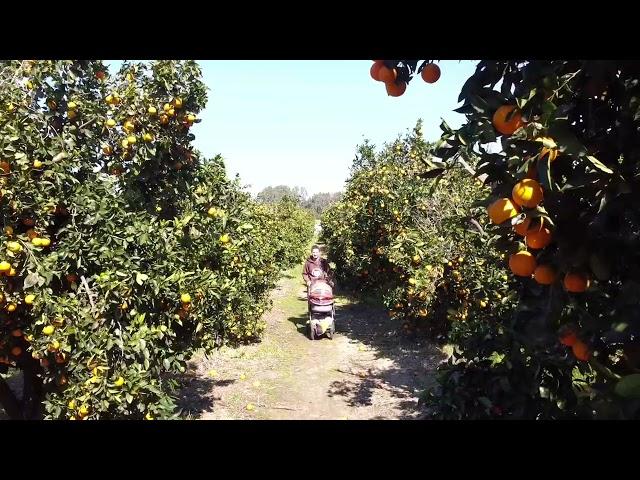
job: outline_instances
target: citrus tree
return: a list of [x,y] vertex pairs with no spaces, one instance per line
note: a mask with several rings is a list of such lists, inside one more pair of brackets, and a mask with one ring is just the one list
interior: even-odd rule
[[[385,146],[378,154],[368,142],[361,146],[342,200],[328,211],[323,218],[323,231],[329,246],[329,254],[342,281],[362,291],[372,291],[380,295],[391,316],[401,321],[406,333],[427,332],[444,340],[457,323],[466,323],[468,318],[487,318],[510,305],[506,273],[497,263],[501,254],[489,246],[490,240],[483,227],[483,211],[472,204],[482,196],[483,189],[468,175],[452,170],[441,176],[444,168],[431,158],[432,147],[423,140],[420,121],[409,135]],[[455,327],[456,335],[463,336],[463,330]],[[437,179],[427,180],[437,175]]]
[[[0,97],[3,101],[0,123],[1,213],[3,223],[0,330],[0,373],[19,370],[24,378],[21,396],[12,391],[0,376],[0,402],[12,418],[98,419],[103,418],[167,418],[175,414],[172,374],[184,371],[186,361],[198,347],[209,350],[227,341],[244,341],[256,337],[261,329],[259,317],[267,306],[267,294],[290,257],[291,248],[311,240],[312,224],[296,217],[297,222],[257,206],[236,182],[228,181],[221,158],[206,160],[192,147],[194,137],[190,130],[206,101],[206,89],[196,62],[124,63],[119,72],[111,75],[100,61],[13,61],[0,63]],[[293,230],[297,242],[286,246],[280,239]]]
[[[640,222],[636,194],[640,186],[637,151],[640,99],[638,62],[612,61],[479,61],[475,73],[464,83],[458,100],[464,103],[456,111],[466,115],[466,122],[457,130],[442,124],[443,135],[434,153],[449,165],[462,162],[476,169],[476,175],[492,188],[484,201],[500,248],[509,256],[505,261],[517,283],[518,306],[513,315],[502,320],[505,336],[493,336],[497,350],[492,360],[472,349],[462,353],[443,385],[446,402],[454,402],[451,415],[477,415],[478,391],[486,392],[482,399],[484,413],[533,418],[587,417],[606,418],[638,418],[640,403],[640,346],[638,342],[638,256]],[[392,61],[386,67],[401,76],[415,76],[430,62]],[[498,152],[492,152],[488,144],[498,144]]]

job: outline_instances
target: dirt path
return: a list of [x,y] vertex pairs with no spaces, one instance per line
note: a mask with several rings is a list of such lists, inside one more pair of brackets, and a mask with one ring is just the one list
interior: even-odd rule
[[434,380],[435,368],[442,355],[436,347],[400,337],[397,321],[390,320],[380,309],[363,304],[345,296],[338,296],[336,316],[337,331],[333,340],[325,339],[310,341],[306,336],[306,292],[301,280],[301,266],[287,273],[273,292],[274,307],[266,316],[267,327],[262,342],[233,349],[226,347],[208,358],[198,357],[191,363],[189,372],[182,380],[180,405],[190,418],[219,419],[410,419],[419,417],[418,394]]

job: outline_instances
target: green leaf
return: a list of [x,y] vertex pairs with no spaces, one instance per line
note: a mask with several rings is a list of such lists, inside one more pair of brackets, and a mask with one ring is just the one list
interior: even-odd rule
[[136,283],[139,283],[137,284],[142,285],[144,281],[148,280],[148,275],[138,272],[136,275]]
[[418,174],[419,177],[424,179],[428,179],[437,177],[442,174],[445,170],[444,168],[434,168],[436,169],[429,170],[429,171]]
[[60,152],[52,159],[52,163],[53,161],[54,163],[62,160],[66,158],[67,156],[66,152]]
[[536,95],[538,89],[534,88],[532,89],[531,89],[528,96],[523,98],[518,98],[517,100],[517,104],[520,109],[523,109],[532,98]]
[[441,130],[446,133],[453,133],[453,131],[449,125],[448,125],[444,119],[442,119],[442,121],[440,125]]
[[548,132],[550,137],[555,139],[560,152],[578,156],[586,154],[587,151],[585,147],[572,132],[567,121],[557,121],[551,125]]
[[555,190],[553,180],[551,174],[551,163],[550,158],[547,154],[543,159],[538,161],[537,170],[538,168],[538,175],[541,183],[544,189],[551,191]]
[[490,108],[486,101],[481,97],[477,95],[471,95],[469,98],[470,103],[475,111],[482,115],[488,115]]
[[489,358],[492,362],[491,366],[493,367],[497,365],[502,363],[505,357],[505,354],[498,354],[500,353],[494,351],[490,356]]
[[624,398],[640,398],[640,374],[632,374],[624,377],[617,383],[614,389],[615,393],[620,396]]
[[442,352],[448,357],[449,357],[453,356],[454,352],[454,346],[449,344],[450,345],[444,345],[442,348]]
[[35,273],[31,273],[25,277],[23,287],[26,289],[30,288],[36,285],[40,282],[40,278],[38,274],[34,272]]
[[591,162],[593,166],[604,172],[609,174],[613,174],[614,172],[609,168],[598,160],[598,159],[593,156],[586,156],[587,159]]
[[546,101],[542,106],[543,115],[547,118],[551,117],[557,108],[555,104],[550,101]]

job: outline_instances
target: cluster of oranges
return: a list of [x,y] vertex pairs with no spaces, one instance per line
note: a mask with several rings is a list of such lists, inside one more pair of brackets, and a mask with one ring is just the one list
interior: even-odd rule
[[[544,202],[544,189],[529,171],[526,177],[516,183],[512,190],[511,198],[499,198],[489,205],[487,212],[492,223],[499,225],[511,220],[513,234],[524,238],[527,249],[518,251],[509,257],[509,268],[516,276],[534,279],[539,285],[552,285],[561,277],[554,266],[548,263],[538,263],[537,254],[553,242],[554,233],[551,225],[543,219],[546,217],[537,214],[536,208]],[[503,135],[511,135],[526,124],[516,106],[506,105],[497,109],[493,117],[494,128]],[[562,283],[566,291],[572,293],[582,293],[590,287],[590,276],[582,271],[567,271],[562,278]],[[534,139],[542,144],[538,159],[546,158],[552,163],[558,156],[557,145],[553,139],[545,136]],[[570,336],[567,343],[562,339],[562,343],[573,347],[576,358],[585,360],[589,358],[587,346]]]
[[[121,148],[124,158],[129,158],[135,145],[141,140],[145,143],[150,143],[155,140],[153,124],[149,124],[148,120],[140,120],[130,115],[122,125],[123,138],[119,139],[119,146]],[[151,119],[157,119],[160,125],[164,127],[168,127],[172,120],[176,121],[182,125],[184,129],[189,129],[197,119],[196,115],[192,113],[186,112],[181,115],[178,112],[183,109],[184,104],[182,98],[176,97],[169,102],[164,104],[160,110],[152,105],[147,108],[146,114]],[[117,127],[118,123],[113,117],[114,111],[113,109],[121,103],[121,98],[116,91],[105,98],[106,103],[113,108],[109,113],[104,125],[107,131],[111,131]],[[105,156],[111,156],[115,150],[114,146],[106,141],[102,146],[102,151]],[[122,173],[119,169],[115,169],[110,173],[117,174]],[[180,169],[182,165],[176,167],[176,169]]]
[[0,307],[3,311],[0,316],[6,326],[11,329],[11,334],[8,338],[0,339],[0,364],[12,365],[19,359],[26,349],[28,342],[21,331],[23,313],[31,307],[36,300],[36,295],[29,293],[21,296],[23,265],[27,255],[33,255],[51,246],[51,239],[38,233],[34,228],[36,222],[30,217],[22,220],[23,227],[17,230],[27,230],[23,232],[18,231],[11,226],[6,226],[3,232],[6,238],[5,242],[6,252],[3,259],[0,263]]
[[[375,60],[370,69],[370,74],[373,79],[384,83],[388,95],[394,97],[398,97],[404,94],[407,88],[407,82],[399,78],[398,72],[397,68],[391,68],[387,66],[383,60]],[[422,67],[421,76],[424,81],[428,83],[434,83],[440,78],[441,72],[439,67],[434,63],[427,63]]]

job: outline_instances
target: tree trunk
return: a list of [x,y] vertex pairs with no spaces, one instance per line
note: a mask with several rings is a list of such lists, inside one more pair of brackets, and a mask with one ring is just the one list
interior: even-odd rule
[[20,404],[17,399],[15,395],[11,390],[5,379],[0,377],[0,403],[9,417],[13,420],[22,419],[22,414]]
[[37,367],[34,369],[33,365],[25,365],[23,368],[23,389],[22,414],[24,419],[35,420],[42,418],[43,387],[41,378],[37,377]]

